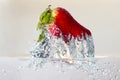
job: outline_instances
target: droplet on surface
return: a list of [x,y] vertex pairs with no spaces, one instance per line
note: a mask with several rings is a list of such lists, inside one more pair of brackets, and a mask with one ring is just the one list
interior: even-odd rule
[[7,71],[4,69],[2,69],[1,72],[4,76],[5,75],[7,74]]
[[118,69],[118,72],[120,72],[120,69]]
[[19,70],[23,69],[23,66],[18,66],[17,69]]
[[115,76],[115,80],[118,80],[119,78],[116,74]]

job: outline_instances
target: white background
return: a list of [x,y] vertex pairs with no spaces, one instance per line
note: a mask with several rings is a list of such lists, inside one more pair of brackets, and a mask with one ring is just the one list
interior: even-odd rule
[[38,31],[37,33],[36,28],[40,13],[50,4],[52,5],[52,8],[59,6],[66,8],[79,23],[83,25],[87,28],[91,30],[92,33],[94,38],[95,50],[95,55],[99,56],[120,56],[120,10],[120,0],[0,0],[0,56],[22,56],[29,55],[29,50],[35,42],[36,41],[38,36]]

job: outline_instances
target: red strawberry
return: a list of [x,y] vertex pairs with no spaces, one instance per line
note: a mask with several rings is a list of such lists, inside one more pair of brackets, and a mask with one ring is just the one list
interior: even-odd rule
[[55,36],[59,38],[60,36],[61,31],[60,30],[57,25],[53,24],[49,26],[49,31],[53,37],[54,36]]
[[[49,8],[47,8],[45,12],[46,12],[46,16],[45,14],[44,17],[42,13],[40,21],[42,26],[43,25],[50,24],[49,27],[50,33],[54,35],[55,36],[60,37],[60,31],[62,35],[64,40],[66,43],[70,41],[72,37],[76,38],[83,37],[85,40],[87,35],[90,36],[91,36],[91,32],[76,21],[71,15],[68,11],[60,7],[57,7],[59,8],[54,8],[56,9],[52,10]],[[49,13],[50,16],[47,15]],[[67,36],[71,35],[70,36],[70,37]],[[57,29],[58,28],[60,29]]]

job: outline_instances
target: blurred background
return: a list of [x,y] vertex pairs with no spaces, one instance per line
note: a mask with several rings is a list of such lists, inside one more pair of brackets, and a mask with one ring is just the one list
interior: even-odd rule
[[95,55],[98,56],[113,56],[120,57],[120,30],[119,32],[120,28],[120,0],[89,0],[91,1],[85,0],[0,0],[0,56],[26,56],[30,55],[29,51],[32,46],[36,41],[38,37],[38,33],[36,30],[37,23],[39,19],[39,16],[44,9],[50,4],[52,5],[52,8],[58,7],[58,6],[66,8],[71,14],[79,23],[83,25],[87,28],[90,29],[93,35],[95,47]]

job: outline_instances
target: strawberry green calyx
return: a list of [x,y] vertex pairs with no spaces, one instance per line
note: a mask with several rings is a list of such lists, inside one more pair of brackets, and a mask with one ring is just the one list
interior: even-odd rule
[[45,28],[41,28],[41,31],[42,29],[40,36],[39,34],[38,41],[36,42],[40,42],[45,39],[45,35],[46,29]]
[[43,12],[42,13],[40,16],[37,28],[37,30],[41,30],[41,34],[39,35],[38,42],[41,42],[44,38],[45,40],[45,33],[46,31],[45,26],[53,22],[54,21],[54,17],[52,17],[52,11],[50,7],[52,5],[48,5],[48,9],[47,7],[46,10]]
[[46,10],[43,12],[42,13],[40,16],[37,28],[37,30],[41,28],[42,27],[43,27],[48,24],[52,23],[54,21],[54,17],[52,15],[52,11],[50,7],[52,5],[48,5],[48,9],[47,7]]

